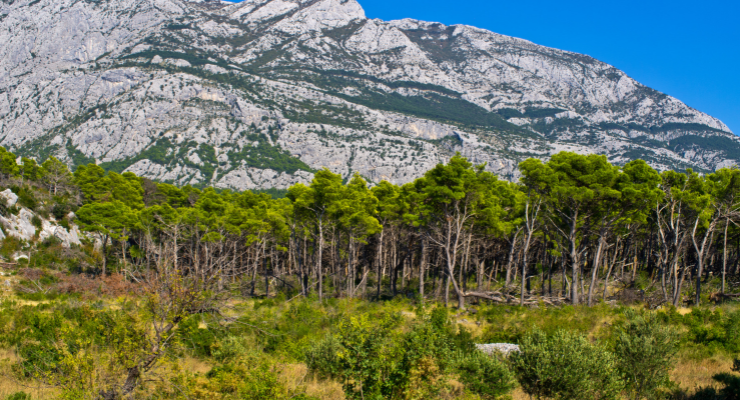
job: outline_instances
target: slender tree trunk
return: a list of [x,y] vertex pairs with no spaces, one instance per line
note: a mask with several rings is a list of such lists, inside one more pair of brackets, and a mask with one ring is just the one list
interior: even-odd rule
[[323,271],[322,267],[323,251],[324,241],[323,222],[321,216],[319,219],[318,231],[319,229],[319,238],[318,247],[316,250],[317,258],[316,262],[317,268],[318,290],[318,296],[321,303],[323,300]]
[[511,277],[512,267],[514,263],[514,258],[516,246],[517,239],[520,232],[522,228],[518,228],[510,244],[510,248],[508,256],[508,260],[506,268],[506,272],[505,283],[504,287],[507,289],[511,282]]
[[103,235],[102,248],[103,265],[102,272],[102,276],[104,277],[106,276],[107,264],[107,243],[109,239],[109,235]]
[[570,238],[570,252],[572,273],[571,294],[571,303],[576,306],[579,303],[578,290],[578,270],[580,267],[578,251],[576,245],[576,235],[578,212],[576,212],[571,222],[571,226],[569,238]]
[[420,260],[419,283],[419,297],[422,304],[424,303],[424,277],[426,265],[427,257],[427,244],[425,236],[421,241],[421,255]]
[[589,307],[593,306],[593,296],[594,288],[596,283],[596,279],[600,263],[602,251],[605,240],[603,233],[599,238],[599,242],[594,258],[592,271],[591,282],[589,287],[588,300],[588,305]]
[[385,230],[383,228],[380,232],[378,248],[377,257],[377,289],[376,296],[377,300],[380,300],[382,277],[383,252],[384,234]]
[[533,233],[533,230],[529,230],[526,237],[523,250],[522,257],[522,278],[520,298],[520,305],[523,306],[526,289],[525,285],[528,280],[527,278],[528,256],[528,251]]
[[729,218],[726,218],[725,228],[724,231],[723,256],[722,279],[722,283],[721,292],[723,295],[725,294],[727,262],[727,237],[729,222]]

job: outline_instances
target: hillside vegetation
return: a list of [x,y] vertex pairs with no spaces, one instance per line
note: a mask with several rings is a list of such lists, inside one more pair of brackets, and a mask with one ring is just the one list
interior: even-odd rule
[[[659,173],[639,159],[618,168],[602,156],[560,152],[544,163],[533,158],[520,164],[521,183],[508,183],[457,155],[410,183],[399,187],[384,181],[371,188],[359,174],[346,181],[328,170],[317,171],[310,185],[294,184],[282,199],[263,193],[221,191],[157,183],[129,173],[108,172],[93,163],[71,171],[52,156],[41,165],[3,150],[0,154],[0,184],[18,195],[18,203],[1,208],[6,239],[1,242],[2,296],[0,303],[0,395],[12,399],[493,399],[505,398],[574,399],[737,398],[739,385],[740,313],[734,303],[738,283],[740,170],[726,168],[705,176],[692,171]],[[81,246],[38,235],[23,241],[9,227],[11,215],[31,211],[36,221],[85,231]],[[476,349],[479,343],[519,343],[521,352],[488,355]]]

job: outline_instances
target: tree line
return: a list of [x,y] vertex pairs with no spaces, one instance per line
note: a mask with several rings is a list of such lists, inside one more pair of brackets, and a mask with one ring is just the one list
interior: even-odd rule
[[[117,274],[136,287],[136,305],[146,317],[146,329],[136,334],[136,350],[126,351],[125,367],[99,395],[110,400],[124,398],[134,392],[162,360],[175,339],[193,316],[206,315],[227,326],[235,320],[222,312],[228,300],[237,297],[314,297],[321,302],[328,297],[379,299],[411,296],[419,302],[455,301],[462,310],[470,300],[527,304],[594,304],[614,297],[617,290],[635,286],[647,289],[660,303],[680,304],[725,296],[740,263],[740,236],[737,194],[740,189],[740,169],[722,169],[705,176],[690,170],[658,172],[641,159],[616,167],[603,156],[560,152],[545,162],[531,158],[519,164],[520,180],[516,183],[503,180],[457,154],[412,182],[400,186],[384,181],[372,186],[358,173],[346,179],[326,169],[318,171],[310,183],[291,186],[283,199],[264,194],[157,183],[129,172],[118,174],[91,163],[72,172],[53,156],[40,165],[1,149],[0,176],[19,196],[19,204],[53,216],[59,225],[70,227],[73,222],[89,234],[85,252],[96,246],[100,262],[74,270],[94,276]],[[269,335],[260,327],[240,319],[239,324]],[[54,202],[33,202],[33,195],[50,197]],[[716,286],[719,293],[701,294],[706,286]],[[0,212],[14,212],[14,207],[0,207]],[[54,374],[40,378],[56,379]]]
[[79,167],[72,175],[60,161],[52,157],[40,166],[28,158],[18,165],[12,152],[1,151],[0,173],[45,185],[51,193],[73,193],[71,203],[80,227],[95,237],[103,255],[99,273],[106,274],[113,268],[134,279],[138,273],[168,266],[187,274],[198,274],[206,288],[231,289],[238,287],[245,295],[268,295],[278,290],[304,295],[377,298],[403,295],[426,299],[454,299],[461,310],[470,299],[526,303],[563,301],[592,305],[613,295],[613,289],[642,278],[658,289],[661,301],[676,305],[686,300],[698,304],[702,298],[702,284],[709,279],[721,279],[720,296],[725,294],[728,276],[737,276],[740,257],[738,198],[740,191],[740,169],[723,169],[704,175],[691,170],[658,172],[640,159],[621,166],[611,165],[605,156],[560,152],[545,162],[531,158],[519,164],[520,182],[510,183],[457,155],[412,182],[400,186],[383,181],[371,187],[358,173],[346,180],[326,169],[318,171],[309,185],[297,184],[288,189],[286,197],[275,199],[264,193],[241,192],[157,183],[130,173],[107,172],[95,163]]

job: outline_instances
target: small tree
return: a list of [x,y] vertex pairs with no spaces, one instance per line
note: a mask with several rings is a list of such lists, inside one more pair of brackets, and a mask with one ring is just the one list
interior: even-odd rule
[[523,339],[520,345],[522,352],[512,354],[511,359],[514,371],[525,393],[538,399],[581,400],[608,399],[618,399],[623,385],[618,373],[616,357],[599,345],[590,343],[586,338],[578,334],[560,330],[550,337],[541,331],[536,330]]
[[17,176],[19,173],[19,167],[16,161],[16,155],[8,151],[3,147],[0,146],[0,173],[4,178],[8,178],[12,176]]
[[107,246],[109,239],[118,240],[127,240],[126,230],[132,228],[137,222],[136,217],[136,213],[120,201],[114,201],[103,203],[89,203],[80,208],[77,213],[77,217],[81,227],[85,231],[96,233],[102,244],[103,262],[103,275],[105,275],[107,266],[106,257]]
[[673,366],[673,361],[678,349],[678,335],[675,330],[660,323],[654,314],[642,313],[629,309],[625,313],[627,320],[623,326],[618,329],[615,350],[619,370],[625,379],[625,383],[631,399],[654,399],[659,398],[661,389],[667,389],[670,382],[669,373]]
[[71,181],[72,176],[67,166],[55,157],[51,156],[41,165],[43,181],[49,186],[49,191],[56,195],[59,188],[63,187]]
[[39,179],[41,170],[35,160],[23,157],[22,162],[20,166],[20,173],[22,180],[22,186],[24,180],[31,181],[35,181]]

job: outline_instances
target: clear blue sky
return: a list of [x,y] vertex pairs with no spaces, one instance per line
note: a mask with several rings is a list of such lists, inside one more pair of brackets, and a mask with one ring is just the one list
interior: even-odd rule
[[498,33],[526,39],[538,44],[585,54],[615,66],[643,84],[677,98],[692,107],[723,120],[736,134],[740,133],[740,0],[632,0],[610,1],[563,0],[559,1],[539,0],[500,1],[496,0],[358,0],[365,10],[368,17],[386,20],[408,18],[454,24],[472,25]]

